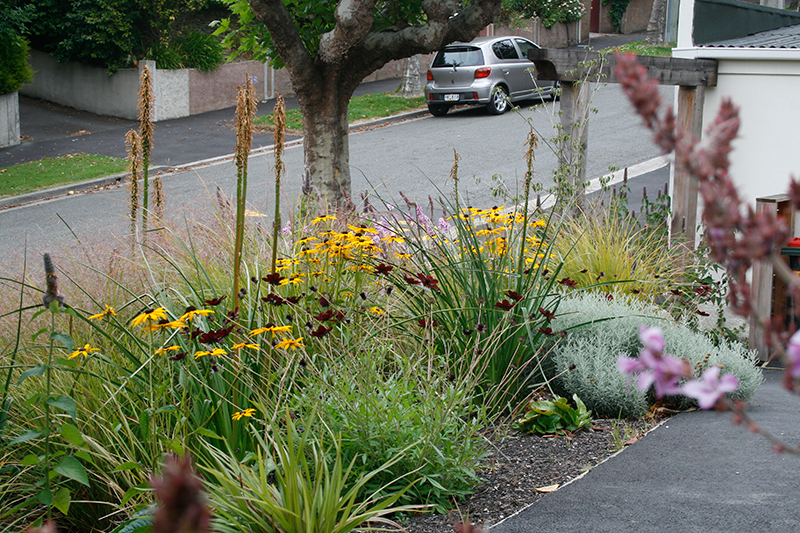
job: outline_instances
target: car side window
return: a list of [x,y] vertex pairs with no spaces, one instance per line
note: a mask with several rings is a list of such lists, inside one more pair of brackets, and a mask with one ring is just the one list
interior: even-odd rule
[[520,38],[516,38],[515,41],[520,50],[521,54],[523,58],[528,58],[528,54],[529,50],[535,49],[539,49],[539,47],[533,43],[525,39]]
[[496,57],[502,60],[513,59],[519,59],[516,49],[510,39],[497,42],[492,45],[492,50]]

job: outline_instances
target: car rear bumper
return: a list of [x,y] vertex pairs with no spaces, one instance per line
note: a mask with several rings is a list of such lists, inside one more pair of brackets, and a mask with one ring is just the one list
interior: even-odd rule
[[438,86],[430,83],[425,86],[424,91],[427,103],[432,104],[444,104],[448,105],[469,104],[488,104],[491,94],[491,87],[488,86],[478,87],[473,86],[456,88]]

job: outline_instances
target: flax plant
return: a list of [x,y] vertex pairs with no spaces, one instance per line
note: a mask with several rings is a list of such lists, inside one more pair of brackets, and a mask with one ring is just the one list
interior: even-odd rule
[[249,153],[252,145],[253,125],[253,118],[256,112],[256,103],[255,90],[252,80],[247,74],[245,87],[239,86],[236,111],[236,124],[237,138],[235,156],[235,161],[237,169],[236,229],[235,236],[233,268],[234,279],[232,296],[234,309],[239,308],[236,302],[239,295],[240,272],[241,266],[244,235],[245,212],[247,183],[247,169]]
[[138,102],[137,107],[139,111],[142,166],[143,177],[142,212],[142,233],[146,233],[149,204],[149,164],[153,140],[153,132],[154,130],[152,112],[155,100],[152,75],[148,67],[144,65],[140,77],[140,89],[138,95]]
[[273,226],[272,255],[271,272],[275,274],[277,263],[278,235],[281,226],[280,197],[281,179],[284,168],[282,160],[282,156],[285,145],[286,113],[284,101],[282,96],[278,94],[273,113],[275,128],[274,133],[275,175],[275,208]]

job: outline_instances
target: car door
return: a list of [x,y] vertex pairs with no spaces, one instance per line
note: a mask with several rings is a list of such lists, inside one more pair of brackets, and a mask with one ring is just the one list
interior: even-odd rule
[[516,37],[514,40],[520,51],[521,58],[523,58],[524,68],[528,77],[534,88],[534,94],[537,94],[541,89],[545,89],[545,95],[547,92],[547,88],[552,87],[553,82],[549,81],[538,81],[536,78],[534,63],[527,59],[528,57],[528,52],[533,49],[539,49],[540,47],[534,43],[524,38]]
[[525,70],[533,65],[526,58],[521,57],[519,49],[512,39],[508,38],[495,42],[492,46],[492,50],[495,56],[498,60],[499,65],[509,86],[509,95],[512,100],[518,100],[530,96],[533,92],[534,86],[529,73]]

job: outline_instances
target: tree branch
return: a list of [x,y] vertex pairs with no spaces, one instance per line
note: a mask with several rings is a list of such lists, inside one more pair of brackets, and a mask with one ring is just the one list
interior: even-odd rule
[[339,0],[335,13],[336,24],[333,30],[322,35],[320,39],[319,57],[325,64],[337,64],[350,54],[351,50],[359,45],[370,30],[373,24],[373,14],[377,0]]

